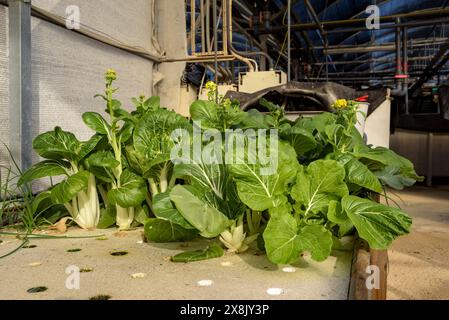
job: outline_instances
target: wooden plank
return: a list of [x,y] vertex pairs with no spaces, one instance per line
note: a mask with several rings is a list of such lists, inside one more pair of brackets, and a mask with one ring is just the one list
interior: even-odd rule
[[369,247],[367,242],[363,239],[357,238],[354,244],[354,252],[352,265],[350,282],[348,298],[350,300],[369,300],[369,293],[366,285],[366,281],[369,275],[365,272],[370,263]]
[[[350,300],[386,300],[387,296],[388,257],[388,250],[378,250],[370,249],[368,244],[365,240],[361,239],[356,236],[351,274],[350,284],[348,298]],[[367,268],[370,266],[376,266],[379,271],[379,286],[372,289],[368,288],[367,283],[368,277],[373,275]],[[376,194],[371,196],[373,201],[380,202],[380,195]]]
[[379,267],[379,288],[375,288],[370,291],[369,300],[386,300],[387,296],[387,286],[388,264],[388,255],[387,250],[376,250],[370,249],[370,265]]

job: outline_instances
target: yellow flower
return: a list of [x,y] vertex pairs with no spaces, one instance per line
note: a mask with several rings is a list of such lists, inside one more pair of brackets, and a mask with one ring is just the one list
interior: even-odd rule
[[207,82],[205,86],[206,90],[213,92],[215,92],[217,89],[217,84],[216,84],[212,81],[208,81],[210,82]]
[[348,101],[345,99],[338,99],[332,106],[332,108],[337,110],[346,109],[348,106]]
[[117,79],[117,75],[116,71],[112,69],[109,69],[106,71],[105,78],[108,81],[113,81]]

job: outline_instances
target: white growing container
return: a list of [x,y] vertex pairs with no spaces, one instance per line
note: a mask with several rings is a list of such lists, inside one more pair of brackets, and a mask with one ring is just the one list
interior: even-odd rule
[[369,106],[370,104],[366,102],[359,102],[359,111],[357,114],[357,122],[356,127],[361,135],[363,136],[365,132],[365,128],[366,120],[368,114]]

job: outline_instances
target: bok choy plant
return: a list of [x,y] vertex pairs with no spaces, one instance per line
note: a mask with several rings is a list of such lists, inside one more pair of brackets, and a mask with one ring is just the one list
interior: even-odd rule
[[125,165],[123,148],[125,143],[131,138],[134,128],[134,119],[131,114],[121,108],[121,102],[113,98],[113,94],[119,89],[113,88],[113,83],[117,77],[115,71],[108,70],[105,77],[106,83],[106,87],[104,95],[97,95],[106,101],[106,112],[109,116],[110,120],[108,123],[99,113],[93,112],[87,112],[83,114],[83,119],[86,125],[97,133],[98,135],[106,137],[110,148],[89,156],[88,162],[93,171],[105,181],[109,183],[107,190],[107,199],[109,205],[115,206],[116,214],[116,223],[119,229],[129,229],[134,219],[135,214],[137,210],[142,210],[141,205],[146,197],[146,185],[145,180]]
[[33,142],[34,150],[42,157],[47,159],[36,164],[22,174],[18,182],[19,186],[40,178],[62,176],[64,177],[63,181],[51,188],[49,192],[45,192],[39,195],[40,199],[46,198],[50,198],[53,204],[63,204],[73,219],[81,228],[88,229],[93,229],[97,226],[100,215],[100,207],[95,175],[86,169],[84,162],[88,156],[92,153],[100,141],[102,136],[94,135],[88,142],[82,142],[78,141],[74,134],[64,131],[59,127],[55,127],[54,131],[44,133],[36,137]]

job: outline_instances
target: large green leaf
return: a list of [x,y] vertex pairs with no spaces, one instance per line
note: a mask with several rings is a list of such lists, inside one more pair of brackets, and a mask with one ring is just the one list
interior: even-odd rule
[[415,171],[413,163],[407,159],[397,154],[393,151],[389,149],[383,147],[379,147],[372,149],[365,147],[360,147],[354,152],[354,156],[362,160],[362,162],[366,162],[374,168],[378,168],[382,165],[400,168],[400,173],[406,177],[413,179],[417,181],[422,181],[422,177],[418,176]]
[[412,221],[411,218],[400,210],[374,202],[370,200],[361,198],[354,196],[345,196],[342,201],[342,207],[356,228],[361,238],[365,239],[369,244],[372,249],[387,249],[395,238],[409,233]]
[[143,105],[145,110],[156,110],[160,108],[160,97],[158,96],[152,96],[145,101]]
[[113,168],[117,167],[120,163],[120,162],[116,160],[112,152],[108,151],[99,151],[95,153],[94,153],[87,158],[86,162],[87,162],[89,166],[98,167]]
[[106,229],[112,227],[116,222],[116,215],[117,215],[115,206],[108,206],[107,208],[101,209],[99,223],[98,221],[97,228],[102,229]]
[[86,189],[88,184],[88,181],[90,173],[87,171],[82,171],[70,176],[65,180],[56,185],[51,191],[51,195],[52,201],[56,204],[63,204],[67,203],[73,199],[77,194],[79,192]]
[[220,257],[224,255],[224,251],[223,248],[217,245],[212,245],[207,248],[203,250],[190,251],[181,253],[174,256],[170,259],[174,262],[185,262],[183,263],[205,260]]
[[316,130],[321,136],[325,136],[326,128],[330,125],[332,125],[336,123],[337,119],[336,115],[332,113],[326,112],[324,112],[311,118],[310,123],[309,121],[305,119],[304,121],[304,125],[308,128],[314,130]]
[[172,242],[186,241],[194,239],[198,234],[197,230],[193,229],[186,229],[179,225],[169,220],[161,219],[148,219],[145,224],[144,231],[146,239],[157,243]]
[[333,200],[329,202],[329,203],[327,215],[327,218],[332,222],[338,225],[338,233],[339,237],[342,237],[349,233],[353,228],[354,226],[353,224],[347,215],[345,211],[343,211],[340,201],[335,201]]
[[48,159],[56,160],[60,160],[65,159],[73,161],[78,161],[80,157],[79,158],[79,153],[81,145],[75,136],[75,135],[69,132],[63,131],[60,127],[56,127],[54,131],[47,132],[40,135],[35,138],[33,142],[33,147],[36,152],[42,157]]
[[172,222],[173,223],[177,224],[186,229],[195,229],[181,214],[175,207],[173,203],[170,198],[170,192],[163,192],[165,193],[160,193],[153,197],[153,205],[152,209],[157,218],[164,219]]
[[147,205],[140,205],[142,206],[135,207],[134,219],[134,223],[140,225],[145,225],[149,218],[150,210]]
[[104,136],[97,134],[95,134],[87,141],[81,143],[81,147],[79,153],[79,158],[82,159],[84,158],[92,152],[100,143],[104,137]]
[[190,107],[190,114],[193,121],[201,121],[202,128],[216,128],[219,122],[218,106],[215,102],[200,100],[196,100],[198,101],[194,101]]
[[[293,182],[299,165],[296,156],[296,152],[290,145],[283,141],[279,141],[278,149],[269,148],[269,153],[274,161],[269,165],[263,165],[257,160],[255,164],[251,164],[247,159],[253,158],[258,159],[254,152],[245,147],[245,150],[237,150],[236,153],[238,158],[235,164],[230,165],[232,173],[236,182],[239,196],[242,201],[253,210],[262,211],[282,204],[287,201],[286,195],[289,184]],[[271,166],[276,167],[277,171],[273,174],[265,175],[262,169]]]
[[[229,166],[217,163],[207,164],[203,163],[201,154],[197,154],[190,159],[190,163],[180,163],[175,165],[173,173],[173,177],[179,179],[183,179],[202,193],[203,197],[207,203],[221,212],[229,218],[233,219],[244,213],[245,207],[238,196],[235,184],[229,171]],[[222,152],[220,148],[219,152]]]
[[171,137],[172,132],[177,129],[185,129],[190,127],[188,120],[172,111],[164,109],[157,109],[146,114],[137,124],[134,130],[133,137],[135,151],[138,153],[138,157],[142,158],[146,162],[145,169],[148,170],[155,166],[161,165],[160,168],[162,168],[165,162],[170,161],[172,149],[175,145]]
[[313,260],[320,262],[326,260],[329,256],[331,252],[333,241],[331,232],[321,225],[309,225],[301,228],[298,234],[299,243],[299,247],[301,251],[306,251],[310,252]]
[[275,125],[275,119],[270,115],[265,114],[255,109],[249,109],[251,110],[247,111],[247,115],[245,119],[243,120],[241,124],[241,128],[246,129],[269,129],[274,127]]
[[54,204],[51,198],[51,192],[49,191],[44,191],[37,195],[32,201],[31,205],[32,211],[35,215],[40,215],[38,214],[42,213],[53,206]]
[[299,254],[304,251],[310,252],[312,257],[315,261],[324,261],[330,254],[333,242],[331,232],[321,225],[309,225],[299,228],[298,224],[295,218],[284,208],[283,210],[271,211],[272,215],[264,232],[263,237],[268,258],[274,263],[279,264],[289,264],[294,262],[299,258]]
[[105,135],[109,134],[111,128],[109,124],[107,122],[99,113],[93,112],[87,112],[82,115],[82,116],[84,123],[90,128],[96,132],[100,134]]
[[20,186],[24,184],[40,178],[58,176],[67,174],[66,168],[60,163],[53,161],[44,161],[34,165],[23,173],[18,181],[17,185]]
[[121,129],[118,136],[119,136],[120,142],[124,144],[129,141],[133,134],[135,128],[135,124],[131,121],[126,121],[122,128]]
[[175,203],[176,207],[186,220],[199,231],[201,236],[208,238],[213,238],[217,236],[233,223],[222,213],[215,208],[206,203],[206,202],[195,195],[186,186],[176,185],[170,193],[170,199]]
[[320,211],[325,211],[325,209],[328,205],[329,201],[338,199],[349,194],[348,189],[344,181],[345,177],[345,169],[341,164],[333,160],[319,160],[310,164],[306,169],[302,168],[298,173],[296,185],[293,187],[291,195],[303,208],[304,215],[311,213],[316,213]]
[[240,109],[238,102],[234,101],[227,105],[223,104],[219,105],[212,101],[206,101],[198,100],[193,102],[190,108],[190,114],[193,121],[197,122],[201,122],[201,127],[204,129],[218,129],[222,131],[228,128],[241,123],[247,118],[247,114]]
[[358,160],[351,157],[346,163],[345,167],[347,175],[347,182],[360,186],[367,189],[378,193],[382,193],[382,186],[375,174],[369,170],[369,168]]
[[380,180],[386,185],[394,189],[398,190],[402,190],[406,187],[410,187],[414,185],[417,180],[408,177],[401,174],[401,168],[393,166],[386,166],[383,170],[374,172],[378,179]]
[[123,171],[120,177],[120,187],[115,188],[111,189],[108,193],[108,198],[111,204],[115,205],[116,204],[124,208],[133,207],[140,205],[145,199],[147,193],[145,180],[139,176],[127,169]]
[[281,133],[281,137],[286,140],[290,142],[290,144],[294,147],[297,154],[302,155],[312,150],[317,147],[317,143],[314,136],[309,131],[298,126],[291,127],[290,125],[286,125],[282,127]]
[[329,220],[330,221],[337,224],[343,224],[349,222],[347,221],[351,222],[350,221],[345,211],[342,210],[341,203],[338,201],[331,200],[329,203],[328,211],[327,216]]
[[301,248],[301,243],[298,234],[298,226],[296,221],[291,214],[286,211],[277,213],[271,217],[263,234],[263,238],[265,243],[265,247],[269,260],[277,264],[289,264],[294,262],[298,259]]

